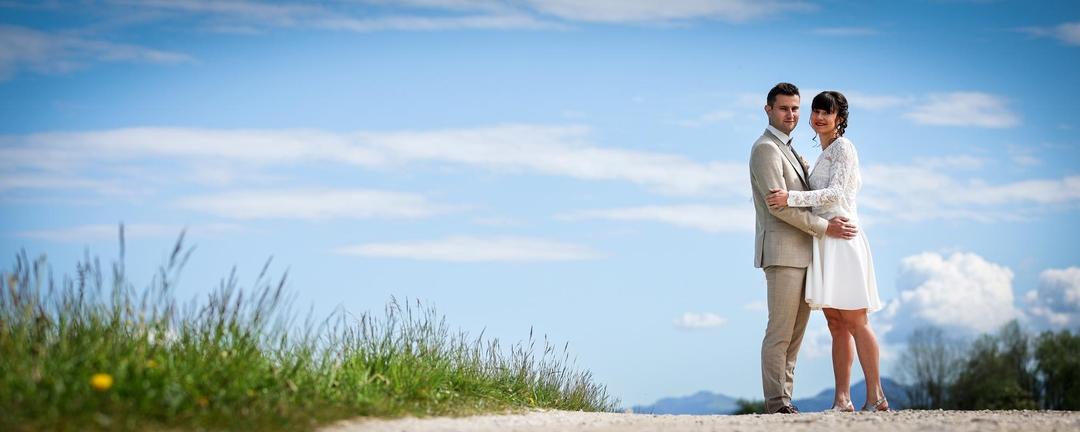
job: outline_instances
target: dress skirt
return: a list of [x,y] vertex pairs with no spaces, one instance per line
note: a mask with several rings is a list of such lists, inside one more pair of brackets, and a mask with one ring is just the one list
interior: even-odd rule
[[861,229],[854,239],[846,240],[827,236],[813,239],[813,251],[812,260],[807,272],[805,300],[812,309],[831,308],[845,310],[867,309],[868,314],[880,310],[883,306],[878,294],[872,258],[868,240]]

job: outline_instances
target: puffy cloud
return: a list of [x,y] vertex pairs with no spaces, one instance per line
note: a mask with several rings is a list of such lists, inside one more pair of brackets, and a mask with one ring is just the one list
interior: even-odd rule
[[1038,289],[1027,292],[1025,297],[1031,314],[1035,322],[1044,327],[1053,328],[1067,328],[1080,326],[1080,267],[1070,267],[1063,269],[1049,269],[1041,272]]
[[1014,296],[1012,288],[1013,272],[1008,268],[988,261],[975,253],[954,253],[947,257],[930,251],[902,259],[897,285],[899,297],[889,302],[883,313],[888,341],[904,342],[912,330],[923,325],[930,325],[967,335],[975,335],[994,331],[1006,322],[1023,317],[1023,313],[1014,306]]
[[716,314],[712,313],[699,313],[687,312],[672,321],[676,327],[684,329],[701,329],[717,327],[724,325],[727,321],[727,319]]

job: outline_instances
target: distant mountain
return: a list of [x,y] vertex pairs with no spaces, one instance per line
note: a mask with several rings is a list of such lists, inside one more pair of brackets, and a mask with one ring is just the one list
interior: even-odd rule
[[[819,392],[815,397],[794,400],[793,404],[802,412],[815,412],[827,410],[832,407],[834,388],[829,388]],[[887,377],[882,377],[881,380],[883,388],[891,409],[903,409],[909,405],[905,386]],[[866,388],[865,381],[860,381],[851,387],[851,398],[856,409],[860,409],[866,400]]]
[[[632,412],[640,414],[673,414],[696,415],[729,414],[737,409],[736,398],[721,394],[703,391],[688,396],[663,398],[650,405],[632,406]],[[831,408],[834,389],[828,388],[809,398],[793,400],[794,405],[804,412],[813,412],[822,411]],[[882,384],[892,409],[902,409],[908,407],[908,401],[905,386],[886,377],[882,377]],[[865,381],[861,381],[852,386],[852,399],[857,409],[861,408],[862,404],[865,400],[866,388]]]
[[631,407],[634,413],[649,414],[690,414],[695,415],[728,414],[737,409],[736,399],[725,395],[712,393],[707,391],[701,391],[692,395],[681,397],[672,397],[660,399],[651,405]]

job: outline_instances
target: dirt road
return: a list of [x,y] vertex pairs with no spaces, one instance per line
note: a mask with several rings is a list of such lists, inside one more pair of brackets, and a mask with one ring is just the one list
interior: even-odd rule
[[322,430],[326,432],[435,432],[519,432],[558,431],[619,432],[670,431],[715,431],[746,432],[782,430],[786,432],[829,431],[919,432],[924,431],[1050,431],[1071,432],[1080,431],[1080,413],[1045,411],[902,411],[887,413],[812,413],[793,415],[684,416],[554,411],[539,411],[522,414],[493,415],[459,418],[411,418],[391,420],[356,419],[340,422]]

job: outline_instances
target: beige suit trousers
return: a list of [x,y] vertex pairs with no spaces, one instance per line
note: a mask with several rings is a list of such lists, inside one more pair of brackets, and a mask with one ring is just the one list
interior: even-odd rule
[[761,353],[762,377],[766,413],[771,413],[785,405],[791,404],[796,359],[810,315],[810,308],[804,300],[805,281],[807,269],[782,266],[769,266],[764,269],[767,284],[768,322]]

